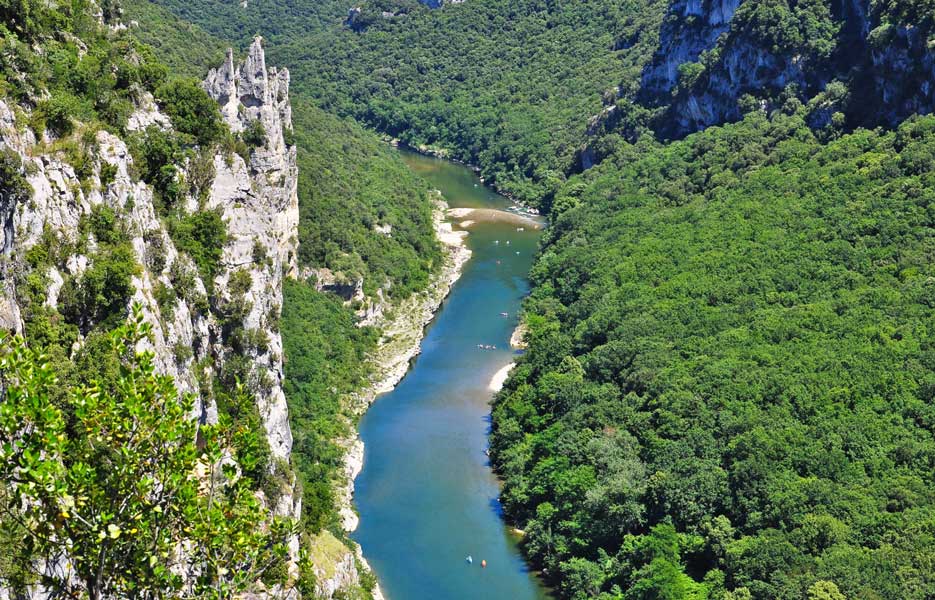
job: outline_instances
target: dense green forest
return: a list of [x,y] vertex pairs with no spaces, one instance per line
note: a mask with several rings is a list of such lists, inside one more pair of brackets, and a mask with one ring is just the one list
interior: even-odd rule
[[[364,293],[372,297],[380,287],[390,299],[400,300],[426,287],[429,275],[440,267],[441,251],[435,239],[427,184],[410,171],[391,147],[353,122],[334,117],[310,105],[298,93],[294,108],[295,139],[298,148],[300,217],[299,236],[299,259],[302,264],[324,267],[343,273],[349,280],[362,277]],[[377,232],[378,226],[391,228],[388,235]]]
[[741,123],[712,129],[667,146],[648,140],[622,145],[603,164],[571,180],[556,200],[556,215],[531,278],[535,288],[526,306],[530,347],[494,404],[493,458],[506,483],[502,498],[507,514],[526,531],[525,550],[557,583],[564,598],[927,598],[935,594],[935,480],[935,370],[935,293],[932,257],[935,250],[935,118],[912,118],[894,131],[860,131],[823,144],[806,125],[804,106],[790,101],[785,111],[749,113]]
[[286,300],[283,307],[282,328],[285,354],[288,360],[285,366],[285,391],[289,400],[290,420],[294,437],[294,456],[298,468],[303,477],[303,518],[314,532],[325,526],[342,536],[334,505],[332,481],[343,465],[343,451],[335,442],[350,435],[347,424],[350,420],[341,397],[358,390],[365,385],[368,372],[367,353],[375,347],[379,333],[372,327],[359,328],[353,315],[335,295],[319,293],[312,286],[296,281],[287,281],[284,291]]
[[[255,32],[271,39],[270,56],[292,66],[297,87],[328,111],[353,118],[415,146],[441,150],[450,156],[479,166],[485,179],[515,197],[547,209],[557,189],[569,174],[609,154],[621,136],[630,140],[649,127],[661,138],[679,137],[705,127],[738,119],[755,102],[778,108],[790,92],[810,106],[808,123],[818,129],[834,121],[854,127],[882,124],[892,126],[913,113],[933,110],[927,83],[935,66],[932,42],[933,10],[929,0],[856,2],[751,0],[700,5],[684,1],[586,0],[474,0],[431,9],[414,0],[372,0],[354,5],[345,25],[338,22],[344,11],[331,3],[237,7],[214,0],[154,0],[214,33],[246,43]],[[678,68],[675,80],[661,85],[644,70]],[[708,15],[726,14],[727,22]]]
[[243,44],[255,32],[270,37],[269,57],[273,62],[290,65],[296,90],[330,112],[353,118],[415,146],[428,146],[450,150],[450,156],[479,166],[484,177],[504,191],[536,205],[548,199],[577,160],[576,155],[585,138],[588,117],[601,111],[603,97],[616,98],[615,86],[622,80],[637,84],[643,64],[652,56],[664,2],[575,0],[558,2],[535,0],[505,3],[500,0],[474,0],[433,11],[412,0],[366,2],[352,27],[337,25],[321,30],[310,27],[307,32],[286,24],[299,20],[301,9],[284,10],[265,19],[250,19],[259,8],[233,18],[210,1],[182,2],[158,0],[159,4],[217,34],[240,38]]
[[[299,262],[303,267],[328,268],[341,272],[348,280],[363,279],[365,293],[372,296],[381,286],[390,302],[400,300],[426,287],[430,274],[440,266],[441,254],[433,232],[426,184],[414,175],[387,144],[352,121],[333,116],[312,105],[300,91],[291,91],[299,181]],[[310,532],[326,527],[341,538],[345,535],[338,522],[331,488],[344,458],[335,442],[348,434],[342,398],[360,387],[368,371],[365,354],[376,345],[376,332],[369,328],[358,329],[353,308],[332,294],[316,291],[314,281],[286,282],[282,321],[286,376],[285,391],[289,405],[291,426],[295,436],[294,457],[303,485],[303,517]],[[167,10],[143,0],[125,0],[126,17],[140,23],[132,30],[141,40],[158,44],[165,60],[173,68],[199,77],[218,64],[226,44],[200,28],[183,22]],[[390,237],[374,230],[376,225],[392,227]]]

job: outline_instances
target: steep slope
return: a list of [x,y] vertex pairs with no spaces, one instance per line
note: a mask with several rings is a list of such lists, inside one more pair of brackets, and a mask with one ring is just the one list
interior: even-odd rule
[[[6,201],[4,242],[6,269],[3,321],[8,329],[23,331],[57,322],[80,341],[110,321],[96,318],[106,311],[124,315],[131,302],[142,302],[148,319],[156,325],[152,342],[159,367],[178,380],[183,389],[197,391],[208,382],[197,380],[192,366],[205,359],[217,372],[226,372],[220,365],[234,351],[230,346],[230,330],[267,338],[264,348],[251,348],[246,352],[254,366],[242,374],[267,383],[257,396],[273,456],[287,460],[292,449],[282,389],[281,339],[274,325],[280,311],[283,276],[295,271],[298,214],[295,149],[284,144],[282,130],[290,127],[287,71],[269,81],[258,41],[251,49],[249,92],[234,98],[228,125],[242,131],[245,123],[265,122],[267,131],[247,159],[212,147],[194,148],[184,164],[166,165],[192,187],[176,191],[177,212],[164,221],[160,213],[167,198],[138,177],[140,166],[126,141],[95,123],[74,122],[68,115],[58,131],[39,125],[42,106],[32,111],[7,99],[2,104],[4,157],[26,176],[27,198]],[[101,291],[123,295],[106,297],[107,307],[93,305],[97,298],[81,298],[101,258],[127,259],[123,248],[107,248],[117,239],[126,239],[137,267],[127,264],[129,278],[116,289]],[[133,145],[172,135],[173,118],[161,111],[145,91],[141,101],[125,122],[126,132]],[[224,232],[215,262],[199,272],[198,256],[210,232],[184,231],[186,227],[218,225]],[[217,410],[207,392],[201,410],[206,419]],[[238,316],[225,314],[235,302],[244,310]],[[220,319],[233,317],[225,333]],[[32,295],[47,286],[39,298]]]
[[[298,149],[300,218],[299,235],[300,246],[299,261],[307,274],[314,270],[331,284],[330,289],[352,294],[359,286],[365,295],[358,300],[366,304],[381,296],[397,302],[424,288],[430,274],[438,270],[441,259],[440,249],[433,234],[431,207],[425,183],[411,173],[393,151],[376,136],[353,123],[330,115],[313,106],[301,89],[297,91],[293,82],[293,120],[297,123],[291,138]],[[201,64],[202,58],[215,55],[222,42],[195,26],[180,20],[169,11],[146,0],[126,0],[124,8],[126,17],[136,24],[129,30],[142,41],[160,43],[160,54],[172,68],[203,75],[212,64]],[[159,42],[166,39],[179,40],[172,44]]]
[[911,118],[894,132],[858,131],[825,144],[807,127],[807,110],[800,105],[794,112],[753,113],[737,124],[710,128],[674,144],[626,143],[599,166],[572,180],[556,201],[557,214],[532,275],[534,290],[526,306],[528,348],[493,406],[492,460],[505,479],[504,508],[525,532],[524,549],[555,580],[564,598],[927,598],[935,592],[931,569],[935,422],[932,411],[933,372],[932,227],[935,162],[935,118]]
[[740,101],[744,94],[775,106],[794,95],[804,102],[813,102],[812,126],[821,127],[830,123],[834,112],[839,112],[850,127],[883,124],[891,127],[912,114],[932,112],[935,96],[929,82],[935,74],[935,52],[932,45],[933,26],[931,8],[921,3],[892,3],[851,0],[844,2],[715,2],[709,5],[678,1],[672,3],[660,36],[660,46],[643,77],[642,99],[670,105],[656,126],[663,135],[679,135],[741,117]]
[[[109,365],[98,362],[108,346],[108,331],[126,318],[131,305],[139,304],[153,332],[144,345],[154,352],[156,369],[173,377],[181,391],[197,395],[194,418],[207,425],[220,421],[241,432],[232,453],[272,513],[298,520],[302,505],[291,468],[292,438],[283,388],[283,351],[279,326],[284,278],[296,273],[298,212],[296,150],[283,139],[291,129],[288,71],[267,70],[260,42],[255,41],[236,81],[236,95],[226,96],[234,69],[230,59],[206,85],[225,106],[223,121],[214,101],[192,80],[167,78],[166,69],[116,27],[106,28],[93,7],[77,6],[68,14],[49,7],[28,11],[32,20],[21,22],[4,14],[4,84],[0,101],[0,162],[2,166],[3,262],[0,320],[5,330],[24,334],[28,343],[50,354],[63,384],[106,376]],[[297,575],[298,539],[292,538],[289,572]],[[46,26],[58,19],[73,23],[70,35]],[[239,383],[245,385],[246,397],[237,392]]]

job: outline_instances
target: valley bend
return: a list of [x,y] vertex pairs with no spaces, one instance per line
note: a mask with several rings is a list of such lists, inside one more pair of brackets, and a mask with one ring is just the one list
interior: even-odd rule
[[585,600],[922,600],[935,597],[935,340],[935,116],[935,9],[929,0],[568,0],[242,0],[0,0],[0,600],[83,599]]

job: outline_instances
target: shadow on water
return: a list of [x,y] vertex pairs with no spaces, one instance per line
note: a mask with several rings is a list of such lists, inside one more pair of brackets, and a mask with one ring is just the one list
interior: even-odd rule
[[502,520],[505,517],[502,505],[498,497],[489,499],[489,504],[492,511],[496,516],[497,518]]

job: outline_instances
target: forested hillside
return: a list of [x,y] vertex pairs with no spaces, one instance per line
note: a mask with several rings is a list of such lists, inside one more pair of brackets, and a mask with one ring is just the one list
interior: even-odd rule
[[[326,529],[345,540],[335,505],[334,488],[342,473],[344,450],[336,443],[350,435],[344,397],[362,387],[368,374],[367,353],[375,347],[379,332],[372,328],[359,328],[356,312],[361,301],[349,304],[333,293],[317,290],[316,272],[326,268],[352,287],[361,280],[363,293],[372,297],[381,289],[388,302],[397,302],[426,287],[430,274],[440,267],[441,255],[433,232],[426,184],[414,175],[389,146],[354,122],[333,116],[312,105],[300,90],[293,93],[294,142],[297,148],[299,214],[298,261],[301,269],[311,269],[311,279],[285,283],[282,316],[283,347],[286,360],[284,385],[295,442],[294,459],[303,484],[303,520],[312,534]],[[125,19],[137,21],[133,34],[156,47],[171,68],[196,74],[207,70],[200,57],[219,56],[226,44],[198,26],[185,23],[166,9],[143,0],[124,0]],[[391,237],[379,232],[376,227],[390,227]]]
[[935,243],[935,118],[912,118],[893,132],[860,131],[823,144],[807,126],[804,106],[794,105],[768,116],[757,110],[738,124],[711,129],[673,144],[622,144],[601,166],[571,180],[560,195],[546,245],[532,273],[534,291],[526,306],[530,347],[494,404],[493,459],[506,484],[502,498],[507,513],[526,531],[525,548],[567,598],[927,598],[935,594],[933,526],[935,522],[935,339],[935,273],[931,264]]
[[414,145],[446,149],[451,156],[478,165],[486,179],[517,198],[546,208],[566,175],[600,160],[621,136],[630,140],[648,127],[661,138],[679,137],[708,126],[736,120],[758,102],[775,109],[791,94],[809,106],[808,124],[814,128],[895,125],[907,116],[935,109],[931,80],[935,71],[931,3],[927,0],[891,2],[874,0],[793,2],[768,0],[652,1],[613,0],[523,1],[477,0],[431,9],[413,0],[372,0],[355,6],[346,25],[304,15],[309,9],[335,18],[343,13],[329,2],[314,9],[288,5],[277,12],[249,5],[243,10],[207,0],[186,3],[156,0],[209,30],[245,40],[255,31],[272,37],[275,60],[293,65],[297,85],[329,111],[350,116]]
[[[744,0],[598,1],[474,0],[433,10],[409,0],[372,0],[358,6],[247,6],[157,1],[211,31],[243,42],[257,32],[276,40],[269,54],[290,67],[302,99],[418,146],[478,164],[483,176],[513,195],[551,211],[551,224],[531,276],[533,290],[525,308],[529,347],[493,404],[491,460],[504,480],[503,507],[524,534],[523,549],[565,599],[925,599],[935,596],[935,344],[935,236],[935,118],[922,116],[935,108],[935,45],[932,0]],[[313,108],[297,108],[324,138],[299,143],[320,179],[307,181],[302,203],[315,220],[303,222],[304,260],[363,276],[368,293],[382,276],[415,289],[435,262],[417,205],[398,206],[411,182],[360,128]],[[294,350],[309,360],[295,365],[309,463],[329,474],[337,462],[329,438],[344,432],[325,416],[341,410],[335,395],[362,377],[361,350],[374,343],[372,331],[355,329],[347,308],[302,286],[293,291],[295,313],[284,312],[285,330],[311,332]],[[365,236],[387,214],[412,224],[399,244]],[[376,175],[360,179],[341,167],[328,174],[326,156],[342,150]],[[352,204],[359,220],[336,215],[314,190],[323,187]],[[314,371],[326,360],[338,360],[338,371]],[[320,527],[328,524],[328,510],[312,510]],[[327,489],[316,489],[318,507],[328,507]]]
[[[363,3],[351,26],[337,25],[323,30],[278,34],[284,23],[293,22],[301,11],[283,11],[265,21],[250,21],[257,32],[273,36],[269,54],[291,66],[296,87],[328,111],[352,117],[415,146],[428,146],[449,150],[451,157],[479,165],[482,175],[501,189],[533,204],[551,195],[577,160],[576,155],[585,138],[589,117],[600,112],[603,98],[616,99],[615,86],[623,80],[634,94],[644,63],[651,58],[665,4],[661,1],[612,0],[522,1],[478,0],[431,9],[411,0],[383,0]],[[216,3],[199,0],[187,3],[157,0],[178,14],[195,18],[195,22],[213,32],[238,33],[240,23],[211,8]]]
[[650,68],[645,71],[639,100],[653,106],[665,106],[654,123],[655,129],[666,136],[681,136],[704,127],[738,119],[751,99],[772,106],[780,105],[784,96],[794,95],[809,105],[809,125],[818,129],[833,122],[850,127],[882,125],[893,126],[914,113],[928,113],[935,107],[929,83],[935,74],[934,12],[928,0],[825,2],[777,2],[718,0],[704,11],[683,0],[673,0],[660,35],[660,44]]

